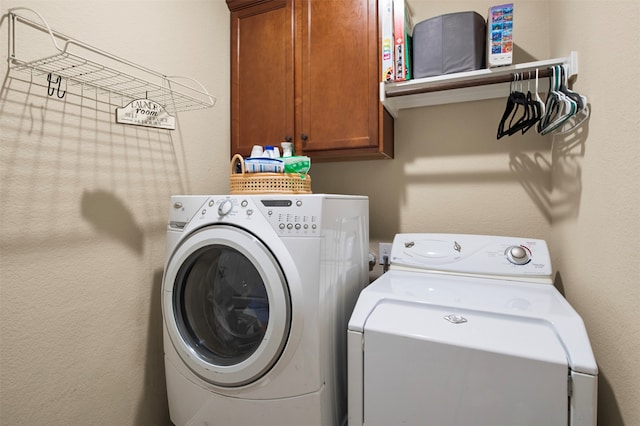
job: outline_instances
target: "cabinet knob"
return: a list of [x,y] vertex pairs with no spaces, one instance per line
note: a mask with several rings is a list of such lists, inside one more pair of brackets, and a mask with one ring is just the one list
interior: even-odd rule
[[292,141],[292,137],[288,135],[287,134],[284,138],[285,143],[286,142],[290,142]]
[[301,136],[301,140],[304,141],[308,140],[308,135],[307,135],[304,133],[302,133]]

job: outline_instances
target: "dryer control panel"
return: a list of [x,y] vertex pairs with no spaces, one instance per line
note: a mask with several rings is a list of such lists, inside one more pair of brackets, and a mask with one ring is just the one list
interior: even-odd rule
[[392,269],[408,269],[447,273],[511,277],[540,277],[550,280],[552,270],[549,252],[545,240],[511,237],[459,234],[425,234],[397,234],[393,242],[390,261]]

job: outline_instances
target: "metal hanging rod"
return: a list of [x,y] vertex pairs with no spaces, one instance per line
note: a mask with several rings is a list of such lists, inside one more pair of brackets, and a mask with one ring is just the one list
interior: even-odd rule
[[[536,77],[535,72],[532,74],[520,71],[514,71],[509,74],[502,75],[475,77],[459,81],[443,81],[435,82],[426,87],[414,87],[400,88],[386,95],[388,97],[395,97],[400,96],[443,91],[457,89],[504,83],[509,83],[514,81],[513,74],[519,74],[519,80],[528,80]],[[551,70],[548,68],[538,70],[538,78],[544,78],[551,76]]]

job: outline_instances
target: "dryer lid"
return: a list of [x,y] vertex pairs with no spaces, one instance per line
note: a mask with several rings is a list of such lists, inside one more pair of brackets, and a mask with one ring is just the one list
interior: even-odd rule
[[[368,318],[365,332],[375,332],[392,335],[403,336],[413,339],[432,341],[449,347],[453,359],[460,348],[466,348],[490,354],[499,354],[551,364],[567,366],[567,355],[552,325],[542,319],[515,317],[509,315],[485,312],[475,310],[440,306],[427,306],[413,305],[391,300],[386,300],[378,304]],[[402,351],[402,348],[393,348],[392,351]]]
[[[349,323],[349,330],[364,332],[384,316],[388,332],[403,333],[405,329],[410,329],[418,336],[435,333],[441,329],[429,324],[423,324],[418,313],[422,310],[429,312],[437,307],[448,310],[445,315],[462,315],[467,312],[481,313],[489,318],[501,318],[497,323],[482,322],[487,329],[496,330],[495,338],[499,338],[502,331],[517,330],[524,325],[538,324],[532,330],[540,330],[540,326],[553,331],[558,345],[562,349],[571,369],[587,374],[597,375],[597,367],[583,320],[554,286],[484,278],[392,270],[384,274],[361,292]],[[388,308],[377,311],[378,307],[390,304],[396,307],[390,312]],[[509,351],[509,342],[495,344]],[[403,308],[407,308],[407,313],[399,314]],[[447,321],[440,318],[438,323]]]

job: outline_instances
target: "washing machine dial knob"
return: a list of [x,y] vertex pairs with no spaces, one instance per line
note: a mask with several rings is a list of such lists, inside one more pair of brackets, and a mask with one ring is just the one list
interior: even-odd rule
[[529,262],[531,258],[529,251],[525,247],[521,246],[511,246],[506,250],[507,259],[512,263],[517,265],[521,265],[525,264]]
[[221,216],[225,216],[231,212],[233,207],[232,201],[228,199],[226,199],[221,202],[218,208],[218,214]]

